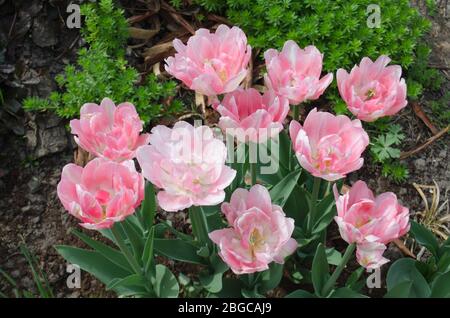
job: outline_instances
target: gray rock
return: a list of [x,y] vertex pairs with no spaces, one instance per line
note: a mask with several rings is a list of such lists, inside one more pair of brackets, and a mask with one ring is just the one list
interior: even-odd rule
[[40,183],[38,179],[38,178],[33,176],[29,182],[28,181],[27,185],[31,193],[36,193],[39,189]]
[[54,154],[65,150],[68,144],[68,140],[65,128],[62,124],[60,118],[53,114],[45,114],[43,115],[39,115],[31,119],[28,124],[29,128],[26,133],[27,147],[34,152],[35,157],[40,158],[50,154]]
[[28,206],[25,206],[21,208],[21,212],[25,213],[31,210],[31,206],[30,205],[26,205]]
[[40,216],[38,216],[33,218],[32,217],[31,222],[34,224],[36,224],[40,222]]
[[15,270],[11,272],[11,276],[14,278],[18,278],[21,274],[19,270]]
[[49,20],[46,16],[39,16],[34,19],[33,23],[32,36],[33,42],[37,45],[41,47],[48,47],[56,45],[58,42],[56,31],[56,27],[53,21]]
[[426,161],[424,159],[420,158],[414,161],[414,165],[417,169],[421,169],[425,168],[426,164]]

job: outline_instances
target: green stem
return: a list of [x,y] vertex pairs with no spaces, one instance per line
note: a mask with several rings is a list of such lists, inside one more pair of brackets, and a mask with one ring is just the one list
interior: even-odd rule
[[298,121],[299,117],[299,115],[300,105],[294,105],[291,107],[293,114],[293,119],[297,121]]
[[121,251],[124,255],[130,265],[133,269],[136,274],[141,275],[143,274],[141,266],[139,265],[126,245],[120,234],[115,226],[113,226],[112,228],[111,226],[111,231],[118,246]]
[[189,209],[189,217],[191,221],[192,226],[192,230],[194,235],[202,245],[209,244],[210,242],[208,234],[209,232],[207,221],[206,217],[200,207],[195,206],[191,206]]
[[337,280],[340,276],[344,268],[352,256],[355,249],[356,245],[355,243],[351,243],[353,244],[348,245],[346,250],[339,265],[336,268],[331,276],[326,283],[323,289],[322,290],[322,295],[326,297],[331,291],[335,284]]
[[321,179],[317,177],[314,177],[313,190],[312,189],[311,208],[309,214],[308,223],[307,230],[308,228],[308,233],[311,233],[313,229],[317,205],[318,196],[320,188]]
[[255,163],[250,163],[251,182],[251,184],[252,186],[256,184],[257,180],[257,164]]
[[[293,105],[292,104],[291,109],[293,116],[293,120],[298,120],[299,118],[299,116],[300,104],[298,105]],[[292,169],[292,161],[291,159],[293,155],[294,151],[292,145],[289,150],[289,168],[290,172]]]

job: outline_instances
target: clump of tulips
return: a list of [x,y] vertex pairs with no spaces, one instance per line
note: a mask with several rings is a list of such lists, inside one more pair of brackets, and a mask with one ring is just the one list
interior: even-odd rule
[[[117,106],[106,97],[100,105],[86,104],[81,108],[80,119],[70,121],[77,145],[97,157],[84,167],[71,164],[64,167],[58,189],[58,195],[66,210],[80,220],[82,227],[98,231],[116,245],[118,249],[94,240],[80,232],[74,232],[93,249],[85,250],[59,245],[57,250],[69,261],[90,272],[121,296],[178,297],[179,287],[175,277],[165,265],[155,263],[154,254],[202,266],[199,280],[207,295],[257,297],[276,287],[283,277],[283,264],[290,263],[289,268],[310,268],[312,259],[312,282],[315,296],[326,297],[337,293],[336,282],[356,248],[357,263],[368,269],[378,268],[388,261],[383,255],[387,244],[409,231],[409,213],[391,192],[375,196],[363,181],[358,181],[344,194],[340,194],[345,176],[361,168],[364,162],[362,155],[370,141],[360,121],[372,121],[379,117],[394,114],[406,106],[406,86],[399,66],[388,66],[389,58],[381,55],[374,63],[366,57],[348,73],[340,68],[337,73],[337,82],[341,96],[356,119],[312,109],[301,124],[297,120],[301,103],[318,99],[334,79],[331,73],[321,77],[323,56],[314,45],[302,49],[294,41],[287,41],[281,52],[270,48],[264,55],[266,65],[265,92],[239,87],[248,72],[251,48],[242,29],[220,25],[214,33],[202,28],[184,44],[174,39],[175,56],[166,59],[166,71],[200,94],[208,96],[212,106],[220,115],[219,126],[228,143],[209,127],[180,121],[171,128],[159,124],[148,134],[142,133],[143,125],[133,105],[126,102]],[[344,256],[334,250],[340,256],[333,274],[318,272],[319,263],[329,263],[324,247],[327,228],[334,218],[342,238],[349,244]],[[180,232],[165,221],[155,222],[156,207],[174,213],[188,208],[192,233]],[[263,149],[278,168],[274,173],[264,173]],[[293,118],[286,133],[286,120],[291,106]],[[307,291],[296,291],[292,295],[304,295]]]

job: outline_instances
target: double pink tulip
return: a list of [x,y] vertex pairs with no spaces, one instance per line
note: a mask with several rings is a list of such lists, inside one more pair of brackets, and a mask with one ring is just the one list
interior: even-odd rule
[[172,129],[162,125],[158,125],[151,130],[150,145],[140,147],[137,152],[137,159],[141,167],[144,177],[163,190],[158,193],[157,197],[160,207],[167,211],[175,211],[182,210],[191,206],[215,205],[221,203],[225,197],[224,189],[231,183],[237,172],[225,165],[227,152],[225,144],[220,140],[214,137],[211,129],[207,126],[194,127],[186,122],[179,120]]
[[260,185],[254,185],[250,190],[238,189],[232,194],[230,203],[223,203],[221,208],[226,217],[228,222],[231,227],[214,231],[208,234],[211,240],[219,246],[220,250],[219,254],[223,261],[228,264],[234,273],[239,274],[253,273],[266,270],[271,262],[284,263],[284,258],[294,252],[297,247],[297,242],[291,238],[294,228],[294,220],[286,217],[281,207],[272,204],[269,193],[266,188]]
[[267,91],[262,97],[256,89],[251,88],[247,89],[238,89],[233,92],[226,95],[221,103],[215,105],[216,110],[221,114],[219,125],[226,133],[236,137],[239,141],[244,142],[249,141],[257,143],[265,142],[269,138],[276,136],[283,128],[283,122],[289,111],[289,104],[287,99],[275,95],[273,91]]
[[314,46],[309,46],[302,50],[294,41],[290,40],[285,43],[281,52],[274,49],[267,50],[264,55],[266,64],[267,72],[265,76],[265,82],[267,87],[274,90],[277,94],[288,98],[290,104],[296,105],[307,100],[313,100],[318,99],[333,80],[332,72],[321,78],[323,54]]
[[357,254],[358,262],[363,266],[369,268],[376,268],[389,261],[381,256],[386,248],[386,244],[402,236],[408,232],[409,228],[409,210],[405,207],[399,204],[396,195],[391,192],[387,192],[375,197],[364,181],[357,181],[353,186],[346,194],[339,196],[336,185],[334,187],[334,191],[338,215],[334,218],[339,227],[340,233],[343,239],[350,244],[357,243]]
[[343,178],[350,172],[360,169],[363,163],[362,153],[369,143],[369,139],[367,134],[363,129],[359,120],[351,120],[347,117],[343,115],[336,116],[326,112],[321,112],[314,109],[308,114],[303,127],[295,120],[291,121],[289,129],[291,138],[295,152],[301,166],[315,176],[330,181],[334,181]]
[[407,90],[405,80],[401,78],[402,70],[399,65],[386,66],[391,61],[389,57],[382,55],[374,62],[365,56],[358,66],[354,66],[349,75],[344,69],[337,70],[337,82],[340,94],[346,103],[350,111],[359,119],[370,122],[378,118],[395,114],[407,105],[406,94]]
[[126,161],[119,163],[101,158],[97,158],[89,162],[84,168],[73,164],[68,164],[63,169],[61,179],[57,187],[57,192],[58,196],[66,210],[71,214],[82,221],[81,226],[90,229],[99,229],[110,228],[114,222],[121,221],[134,212],[144,198],[144,178],[136,170],[133,161]]
[[206,29],[201,29],[197,30],[194,36],[190,37],[186,46],[178,39],[173,40],[173,45],[177,52],[174,57],[167,58],[165,68],[167,72],[180,80],[191,89],[208,96],[212,96],[227,93],[235,90],[247,75],[247,66],[251,56],[251,48],[247,43],[247,39],[243,31],[237,27],[230,28],[225,25],[220,25],[214,34]]
[[101,157],[120,162],[134,158],[136,149],[141,146],[149,142],[149,134],[140,134],[143,129],[143,124],[138,115],[134,106],[130,103],[123,103],[116,106],[110,99],[104,98],[100,105],[89,103],[82,105],[80,112],[80,119],[71,120],[70,124],[72,133],[76,135],[75,140],[80,147],[98,157]]

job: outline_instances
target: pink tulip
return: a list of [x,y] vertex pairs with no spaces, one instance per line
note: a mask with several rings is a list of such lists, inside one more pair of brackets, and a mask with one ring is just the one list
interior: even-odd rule
[[337,82],[340,94],[346,103],[350,111],[359,119],[370,122],[384,116],[389,116],[395,114],[407,105],[406,94],[407,90],[405,80],[401,78],[402,70],[399,65],[386,66],[391,61],[389,57],[382,55],[373,63],[367,56],[363,58],[359,66],[354,66],[349,75],[344,69],[337,70]]
[[266,270],[271,262],[284,263],[284,258],[294,252],[297,247],[297,242],[291,238],[294,228],[294,220],[286,217],[281,207],[272,204],[269,193],[266,188],[260,185],[254,185],[249,191],[240,188],[234,191],[229,203],[223,203],[221,208],[226,217],[230,227],[208,233],[211,240],[219,246],[220,250],[219,254],[223,261],[228,264],[234,273],[239,274],[253,273]]
[[211,129],[207,126],[194,127],[187,122],[181,121],[176,123],[172,129],[162,125],[158,125],[151,130],[150,145],[140,147],[137,152],[137,158],[143,172],[144,177],[161,189],[157,196],[160,207],[167,211],[175,211],[182,210],[191,206],[215,205],[221,203],[225,197],[224,189],[231,183],[237,172],[225,165],[227,152],[225,144],[220,140],[214,137]]
[[239,89],[231,93],[226,94],[222,102],[215,105],[216,110],[221,114],[219,125],[224,131],[231,135],[236,137],[239,141],[244,142],[249,141],[257,143],[265,142],[269,138],[276,136],[283,128],[283,122],[289,111],[289,105],[287,99],[277,96],[271,91],[267,91],[262,97],[256,89],[250,88],[248,89]]
[[369,143],[369,139],[367,134],[363,129],[359,120],[351,120],[347,117],[343,115],[335,116],[326,112],[321,112],[314,109],[308,114],[303,127],[295,120],[291,121],[290,126],[290,135],[296,155],[302,167],[308,171],[313,175],[329,181],[334,181],[343,178],[350,172],[360,169],[363,163],[362,153]]
[[265,82],[267,87],[274,90],[277,94],[288,98],[290,104],[296,105],[307,100],[314,100],[320,97],[333,80],[332,72],[321,78],[323,54],[314,46],[308,46],[302,50],[292,39],[285,42],[281,53],[274,49],[267,50],[264,55],[266,64],[267,72],[265,76]]
[[134,213],[135,208],[139,206],[144,197],[144,178],[136,170],[133,161],[126,161],[119,163],[100,158],[96,158],[90,162],[83,168],[74,164],[68,164],[63,169],[61,179],[57,187],[57,194],[65,209],[71,214],[82,221],[81,226],[90,229],[102,229],[112,227],[115,222],[119,222],[123,220],[129,215]]
[[196,31],[195,35],[189,38],[186,46],[178,39],[173,40],[173,46],[177,52],[174,57],[167,58],[165,67],[166,71],[184,83],[191,89],[208,96],[218,95],[230,92],[235,90],[247,75],[247,66],[251,56],[251,48],[247,43],[247,39],[243,31],[237,27],[230,28],[225,25],[220,25],[214,34],[203,28]]
[[396,195],[391,192],[387,192],[375,197],[364,181],[357,181],[353,186],[346,194],[339,196],[336,185],[334,185],[334,192],[338,214],[335,218],[336,223],[338,224],[341,236],[348,244],[356,243],[359,250],[359,254],[358,258],[361,264],[369,264],[373,263],[378,264],[385,261],[380,258],[384,250],[381,245],[385,245],[394,240],[406,234],[409,230],[409,210],[398,203]]
[[356,255],[358,263],[362,266],[368,269],[376,269],[389,262],[389,260],[383,257],[383,254],[386,249],[386,245],[382,243],[376,242],[366,242],[358,245],[357,248]]
[[133,159],[137,148],[149,142],[149,134],[140,134],[143,129],[143,124],[138,115],[134,106],[130,103],[124,103],[120,104],[116,107],[110,99],[104,98],[100,105],[89,103],[82,105],[80,112],[80,119],[72,119],[70,123],[72,134],[79,135],[74,138],[78,145],[85,150],[97,156],[120,162],[121,161]]

